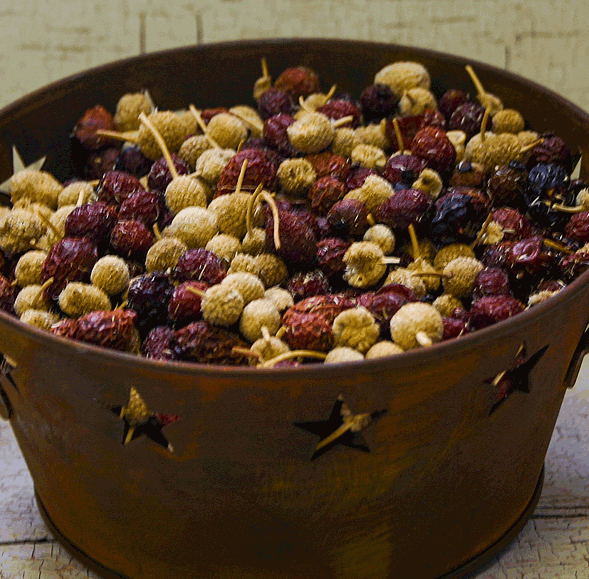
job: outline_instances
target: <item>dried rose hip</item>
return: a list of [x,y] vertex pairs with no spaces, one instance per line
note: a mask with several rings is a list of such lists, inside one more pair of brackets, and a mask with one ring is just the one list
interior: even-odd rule
[[487,191],[494,204],[499,205],[505,205],[519,209],[526,209],[526,199],[525,195],[528,184],[528,174],[524,166],[518,162],[512,162],[508,165],[499,167],[489,178],[487,184]]
[[291,294],[295,302],[301,301],[303,299],[318,295],[323,295],[331,292],[329,282],[322,270],[318,269],[307,272],[298,272],[288,280],[285,287]]
[[421,224],[426,225],[429,219],[428,214],[431,204],[431,199],[429,195],[423,191],[416,189],[404,189],[397,192],[386,200],[379,206],[374,214],[374,218],[378,223],[382,223],[393,229],[401,229],[405,230],[411,224],[417,226]]
[[293,100],[290,94],[283,90],[276,88],[268,88],[261,96],[258,102],[258,111],[262,120],[266,120],[271,117],[282,113],[292,115],[295,113],[295,108]]
[[466,102],[455,109],[448,122],[448,130],[460,130],[466,133],[467,137],[467,141],[480,131],[485,111],[484,107],[475,102]]
[[[153,163],[148,175],[148,181],[149,189],[157,192],[164,193],[167,187],[173,178],[166,160],[162,157]],[[171,157],[177,172],[180,175],[186,175],[191,172],[190,167],[186,161],[174,153],[171,153]]]
[[525,306],[520,301],[512,297],[503,295],[491,296],[483,297],[473,302],[470,311],[470,326],[477,330],[486,327],[515,315],[525,310]]
[[165,360],[173,360],[176,358],[171,349],[171,342],[175,332],[173,329],[168,326],[157,326],[150,331],[141,345],[141,354],[147,358]]
[[290,142],[287,132],[287,128],[295,122],[295,118],[290,115],[282,113],[269,118],[264,122],[263,133],[263,138],[267,145],[275,149],[280,153],[286,156],[291,157],[296,155],[296,151]]
[[126,172],[138,178],[140,178],[148,174],[153,163],[141,152],[139,145],[132,145],[134,146],[124,148],[120,151],[115,164],[114,170]]
[[368,168],[359,166],[359,167],[352,167],[345,181],[345,184],[348,191],[362,187],[366,179],[370,175],[377,175],[377,172],[373,169]]
[[365,88],[361,94],[360,100],[365,123],[377,122],[393,114],[400,99],[399,95],[395,94],[388,85],[376,83]]
[[315,71],[305,66],[296,66],[284,70],[275,81],[274,87],[288,92],[297,103],[300,96],[305,97],[313,93],[320,92],[320,85],[319,78]]
[[4,311],[11,314],[14,314],[14,308],[13,308],[16,297],[19,292],[19,288],[11,283],[7,278],[0,274],[0,310]]
[[360,296],[358,300],[358,304],[363,306],[371,312],[380,327],[381,337],[390,339],[390,321],[393,315],[404,305],[417,300],[407,288],[398,284],[391,284],[387,286],[387,291],[380,291],[372,295],[363,294],[367,297]]
[[352,116],[353,118],[343,126],[354,128],[359,127],[361,120],[361,111],[356,105],[349,101],[332,99],[327,103],[316,110],[333,120],[338,120],[347,116]]
[[311,202],[311,208],[319,214],[323,216],[327,214],[334,204],[343,199],[347,192],[347,188],[339,179],[328,176],[319,178],[309,189],[308,197]]
[[339,238],[324,238],[317,243],[317,265],[324,273],[328,278],[341,277],[345,269],[345,265],[343,257],[352,242],[342,240]]
[[180,282],[189,281],[201,281],[211,285],[219,284],[227,274],[227,266],[224,261],[211,251],[201,248],[187,250],[179,259],[171,274],[172,278],[176,281]]
[[438,101],[438,109],[449,121],[453,113],[458,107],[472,100],[471,99],[470,95],[464,91],[459,89],[448,89]]
[[431,126],[426,126],[416,134],[411,143],[411,148],[412,154],[426,161],[426,166],[438,172],[442,178],[450,176],[454,168],[456,160],[456,150],[451,142],[448,138],[444,130]]
[[476,300],[486,296],[501,295],[512,295],[510,284],[509,277],[506,271],[497,267],[486,267],[477,274],[474,282],[472,292],[472,299]]
[[312,350],[316,351],[327,352],[333,348],[333,338],[332,325],[322,317],[313,314],[297,313],[290,316],[287,323],[283,321],[283,324],[286,328],[283,339],[289,346],[292,350]]
[[134,311],[118,309],[110,311],[95,311],[80,317],[67,336],[73,339],[108,348],[125,351],[131,351],[136,343],[136,334],[135,325],[136,315]]
[[273,236],[274,219],[270,211],[266,223],[266,249],[280,256],[287,264],[300,269],[307,269],[312,266],[316,258],[317,246],[316,236],[312,228],[303,217],[294,212],[279,210],[279,229],[280,249],[275,248]]
[[131,174],[120,171],[110,171],[104,174],[97,188],[98,200],[108,204],[120,204],[125,199],[134,193],[145,190],[139,180]]
[[355,306],[355,300],[349,296],[342,294],[325,294],[304,299],[292,306],[283,314],[282,323],[286,325],[290,324],[291,317],[301,314],[311,314],[319,317],[331,325],[337,316],[343,311]]
[[225,107],[214,107],[210,108],[206,108],[201,111],[201,116],[203,120],[207,125],[213,117],[219,114],[224,113],[229,113],[229,109]]
[[492,212],[492,217],[494,221],[500,224],[503,230],[503,239],[507,241],[521,239],[530,235],[532,231],[531,223],[516,209],[505,207],[503,208],[499,208]]
[[154,241],[154,236],[144,223],[138,220],[121,220],[116,223],[111,233],[110,240],[110,246],[117,255],[127,258],[143,260]]
[[198,290],[204,292],[210,286],[207,283],[198,281],[188,281],[182,283],[175,288],[168,304],[168,318],[173,322],[179,325],[183,325],[201,318],[201,298],[198,294],[190,290]]
[[159,220],[165,201],[161,195],[154,191],[138,192],[133,194],[123,201],[119,210],[118,217],[121,220],[139,220],[149,227]]
[[65,223],[65,237],[85,237],[97,244],[99,244],[109,237],[117,221],[117,212],[115,207],[102,202],[86,204],[77,207],[67,216]]
[[248,357],[235,351],[233,348],[248,349],[249,345],[242,340],[239,336],[225,329],[212,326],[202,320],[189,324],[180,330],[176,331],[171,343],[171,349],[176,359],[181,360],[207,364],[226,365],[248,365]]
[[452,317],[442,317],[443,326],[443,330],[442,341],[454,338],[459,337],[463,335],[469,331],[467,322],[461,319]]
[[426,166],[425,160],[413,155],[397,155],[389,158],[384,167],[382,176],[392,184],[403,183],[409,188]]
[[269,157],[263,149],[245,149],[235,154],[229,161],[221,173],[216,189],[215,198],[226,194],[234,193],[236,187],[243,163],[247,159],[247,165],[241,189],[244,192],[253,192],[260,183],[268,190],[275,190],[277,182],[277,168],[274,162]]
[[368,227],[368,209],[365,203],[356,199],[343,199],[333,205],[327,214],[327,220],[329,224],[332,235],[344,238],[349,237],[361,238]]
[[589,241],[589,211],[584,211],[573,215],[572,215],[565,229],[565,232],[567,236],[576,241],[582,243]]
[[563,277],[568,283],[589,269],[589,252],[579,251],[572,254],[563,256],[560,260],[558,264],[559,269]]
[[482,188],[483,185],[484,173],[483,169],[481,165],[474,165],[469,161],[461,161],[455,168],[453,173],[449,181],[449,187],[456,187]]
[[91,152],[88,156],[84,168],[84,175],[86,179],[91,180],[100,179],[104,173],[115,169],[117,159],[118,159],[120,149],[112,147]]
[[136,324],[139,330],[144,333],[156,326],[165,324],[168,318],[168,304],[174,290],[174,287],[166,273],[162,272],[153,272],[138,277],[131,281],[128,292],[127,303],[127,308],[134,311],[137,316]]
[[86,111],[82,118],[79,119],[75,126],[73,131],[74,135],[84,148],[92,150],[98,150],[108,145],[112,140],[96,134],[97,130],[108,130],[115,131],[117,130],[113,119],[113,115],[100,105],[96,106]]
[[334,177],[343,182],[345,182],[351,170],[351,161],[347,158],[341,155],[334,154],[328,151],[323,151],[325,152],[307,155],[305,158],[312,164],[318,179],[327,176]]
[[551,133],[546,133],[539,136],[543,141],[532,149],[528,154],[527,168],[531,168],[539,163],[556,163],[562,166],[568,175],[573,171],[573,157],[571,151],[562,138],[558,137]]

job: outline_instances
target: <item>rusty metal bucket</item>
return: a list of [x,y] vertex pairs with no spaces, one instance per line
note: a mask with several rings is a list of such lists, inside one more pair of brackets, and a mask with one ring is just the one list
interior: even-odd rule
[[[573,385],[588,342],[589,272],[548,301],[507,321],[458,339],[390,358],[342,365],[260,370],[152,361],[54,337],[0,313],[0,350],[4,358],[0,382],[0,409],[9,418],[33,478],[41,511],[57,538],[75,555],[106,578],[159,579],[184,576],[222,579],[393,578],[425,579],[462,577],[486,562],[522,529],[539,496],[545,455],[566,388]],[[420,49],[353,41],[279,40],[241,42],[184,48],[118,62],[60,81],[27,97],[0,112],[0,179],[11,174],[11,148],[14,143],[29,162],[47,153],[47,169],[66,179],[71,170],[66,142],[77,117],[98,102],[112,109],[121,93],[147,88],[161,108],[179,108],[193,101],[203,106],[249,103],[253,80],[259,76],[259,58],[265,55],[275,72],[299,63],[315,67],[325,84],[358,94],[379,68],[395,60],[418,60],[430,69],[438,94],[451,87],[470,88],[463,59]],[[553,129],[572,146],[585,153],[589,145],[589,116],[564,99],[530,81],[482,64],[475,67],[486,89],[501,96],[506,105],[520,110],[536,130]],[[127,403],[131,387],[137,389],[150,410],[179,417],[171,424],[142,432],[124,446],[126,426],[115,410]],[[374,419],[364,431],[341,438],[317,452],[317,444],[334,426],[333,417],[344,402],[353,413],[371,413]],[[523,352],[526,362],[517,377],[521,387],[495,408],[491,382]]]

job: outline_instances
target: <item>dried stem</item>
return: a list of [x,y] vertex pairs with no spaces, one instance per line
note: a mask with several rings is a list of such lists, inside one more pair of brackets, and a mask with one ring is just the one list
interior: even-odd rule
[[373,227],[376,223],[376,222],[372,214],[370,212],[367,216],[367,222],[369,226]]
[[273,217],[273,238],[276,251],[280,249],[281,245],[279,233],[279,216],[278,209],[274,200],[266,191],[262,190],[260,194],[268,204],[270,206]]
[[351,121],[353,121],[354,117],[353,115],[348,115],[343,117],[332,122],[333,127],[336,128],[340,127],[346,124]]
[[138,131],[116,132],[118,131],[102,130],[96,130],[96,135],[103,136],[117,140],[125,142],[130,142],[136,144],[138,141]]
[[235,193],[239,193],[241,190],[243,183],[246,171],[248,164],[248,159],[244,159],[244,160],[241,167],[236,186],[235,191]]
[[556,210],[560,212],[569,213],[580,213],[588,210],[583,205],[576,206],[567,206],[559,204],[551,204],[551,208]]
[[178,177],[178,173],[170,154],[167,146],[163,138],[159,132],[153,124],[142,111],[139,116],[139,120],[149,129],[160,148],[165,159],[171,174],[174,179]]
[[404,143],[403,138],[398,122],[396,118],[393,118],[392,122],[393,124],[395,134],[397,142],[397,145],[401,154],[404,154]]
[[39,219],[46,227],[46,228],[50,229],[57,238],[59,239],[63,238],[61,233],[51,221],[44,215],[39,211],[35,211],[35,213]]
[[466,65],[466,70],[470,77],[476,89],[479,96],[485,95],[486,92],[480,80],[473,69],[470,65]]
[[262,75],[264,78],[270,78],[270,76],[266,57],[262,57],[261,59],[261,63]]
[[259,366],[263,368],[268,368],[272,367],[277,363],[295,358],[302,357],[312,358],[324,360],[328,354],[321,352],[309,350],[295,350],[293,351],[286,352],[266,361]]
[[124,444],[128,444],[132,439],[135,429],[135,427],[134,426],[130,426],[125,439]]
[[212,147],[217,149],[221,148],[219,144],[208,134],[208,129],[200,113],[193,104],[189,104],[189,110],[195,118],[205,137],[209,143]]
[[205,297],[206,293],[206,292],[190,286],[187,286],[186,289],[188,291],[201,298],[201,299]]
[[415,229],[413,224],[408,225],[408,230],[410,237],[413,253],[413,258],[415,262],[421,255],[419,244],[416,234]]
[[260,364],[263,360],[262,356],[258,353],[248,349],[239,347],[238,348],[237,346],[232,348],[232,353],[235,353],[254,358],[255,358]]
[[490,110],[489,108],[485,108],[485,110],[481,125],[480,137],[481,143],[485,142],[486,137],[485,134],[488,121],[490,114]]
[[531,150],[537,146],[542,144],[543,143],[543,139],[539,139],[525,146],[519,151],[518,156],[527,152]]
[[489,213],[479,232],[478,232],[477,236],[470,246],[471,249],[474,249],[480,242],[483,238],[489,225],[491,222],[493,217],[491,213]]
[[278,330],[275,335],[276,338],[281,339],[283,339],[282,338],[286,332],[287,329],[286,326],[281,326]]
[[258,197],[261,193],[263,189],[263,183],[260,183],[256,188],[248,201],[248,204],[246,212],[246,229],[247,233],[251,236],[253,231],[252,222],[252,215],[254,204]]
[[553,240],[549,239],[544,239],[543,244],[547,247],[558,251],[564,253],[569,254],[573,254],[574,252],[573,250],[568,247]]
[[154,223],[152,228],[153,230],[154,236],[157,242],[158,241],[162,239],[162,235],[158,225],[157,223]]

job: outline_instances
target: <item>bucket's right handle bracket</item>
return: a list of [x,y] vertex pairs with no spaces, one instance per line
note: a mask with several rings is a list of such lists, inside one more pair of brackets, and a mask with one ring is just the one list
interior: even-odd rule
[[565,388],[572,388],[575,384],[583,361],[586,354],[589,353],[589,326],[587,326],[581,337],[578,345],[574,353],[565,376],[564,382]]

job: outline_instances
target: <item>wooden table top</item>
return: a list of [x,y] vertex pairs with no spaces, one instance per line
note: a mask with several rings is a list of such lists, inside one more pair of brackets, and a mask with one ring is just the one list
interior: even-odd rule
[[[538,506],[525,527],[513,543],[486,567],[474,575],[473,579],[589,579],[589,360],[585,361],[575,388],[567,392],[545,463],[545,483]],[[98,579],[96,575],[68,555],[51,536],[40,517],[34,499],[32,482],[8,422],[0,421],[0,579]]]

